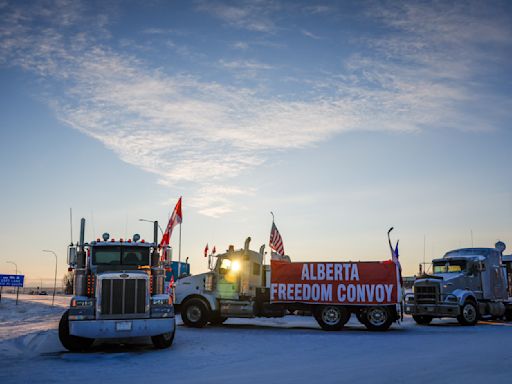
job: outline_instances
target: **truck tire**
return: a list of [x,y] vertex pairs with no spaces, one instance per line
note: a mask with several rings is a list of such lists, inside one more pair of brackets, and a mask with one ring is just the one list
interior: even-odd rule
[[153,344],[156,349],[163,349],[171,347],[172,344],[174,339],[176,328],[176,323],[174,323],[174,329],[170,332],[165,333],[160,335],[152,336],[151,339]]
[[210,316],[208,306],[203,300],[197,298],[193,298],[188,300],[182,305],[181,312],[181,316],[184,324],[191,327],[200,328],[204,327],[207,323]]
[[151,339],[153,344],[156,349],[163,349],[171,347],[174,338],[175,332],[169,332],[160,335],[152,336]]
[[330,331],[337,331],[341,330],[348,320],[350,316],[350,312],[346,308],[342,306],[326,305],[322,305],[314,312],[314,316],[320,326],[323,330]]
[[457,316],[457,321],[458,319],[459,324],[466,326],[471,326],[475,325],[478,321],[479,316],[477,308],[475,302],[471,300],[467,300],[461,307],[460,315]]
[[361,322],[365,325],[368,330],[373,331],[384,331],[388,329],[391,325],[393,321],[390,311],[384,306],[372,306],[361,312]]
[[424,315],[414,315],[412,316],[415,322],[419,325],[426,325],[430,324],[433,319],[433,317],[432,316]]
[[94,342],[94,339],[70,335],[69,330],[69,310],[67,310],[62,316],[59,323],[59,339],[62,345],[67,349],[72,352],[78,352],[85,351],[91,347]]

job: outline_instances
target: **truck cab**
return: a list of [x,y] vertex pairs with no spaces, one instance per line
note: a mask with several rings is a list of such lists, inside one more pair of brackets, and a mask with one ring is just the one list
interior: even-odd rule
[[[157,242],[147,243],[137,235],[125,241],[112,239],[105,233],[101,239],[87,243],[83,242],[83,228],[79,246],[69,246],[69,259],[70,269],[74,270],[74,290],[69,309],[63,314],[59,326],[59,337],[63,346],[72,351],[81,351],[90,347],[96,339],[122,339],[145,336],[150,336],[156,348],[171,347],[175,330],[174,308],[170,296],[164,292],[165,277],[163,265],[160,259]],[[82,229],[86,222],[82,219]]]
[[511,306],[509,299],[509,291],[506,267],[502,261],[502,253],[505,248],[505,244],[498,242],[495,248],[469,248],[454,250],[446,253],[443,257],[432,261],[432,274],[422,276],[414,281],[413,293],[406,295],[405,312],[412,315],[417,324],[429,324],[433,318],[454,317],[463,325],[475,325],[481,316],[492,316],[497,318],[509,315]]
[[260,252],[256,252],[249,249],[250,237],[245,242],[244,248],[237,250],[232,246],[224,253],[214,259],[210,255],[209,262],[209,272],[182,278],[176,282],[176,305],[180,310],[184,323],[189,326],[202,327],[208,323],[217,324],[221,323],[229,317],[254,317],[260,314],[259,299],[266,293],[269,297],[269,291],[266,287],[265,271],[269,269],[263,265],[264,246],[260,248]]

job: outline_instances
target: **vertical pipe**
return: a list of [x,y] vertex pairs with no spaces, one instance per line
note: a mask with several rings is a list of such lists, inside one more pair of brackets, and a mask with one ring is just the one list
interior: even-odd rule
[[179,248],[178,265],[178,279],[180,278],[181,272],[181,231],[182,225],[180,222],[179,240]]
[[55,252],[51,252],[54,254],[55,258],[55,266],[54,283],[54,287],[52,301],[52,306],[54,306],[55,295],[56,287],[57,269],[57,256]]

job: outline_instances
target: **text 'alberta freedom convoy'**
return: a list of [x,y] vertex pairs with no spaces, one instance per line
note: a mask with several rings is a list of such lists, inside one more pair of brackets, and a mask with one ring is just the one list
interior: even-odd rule
[[302,302],[307,301],[330,303],[334,302],[358,304],[361,303],[391,303],[394,284],[379,283],[375,284],[361,282],[358,265],[357,263],[303,263],[300,279],[301,283],[291,282],[274,282],[271,284],[270,295],[272,301]]

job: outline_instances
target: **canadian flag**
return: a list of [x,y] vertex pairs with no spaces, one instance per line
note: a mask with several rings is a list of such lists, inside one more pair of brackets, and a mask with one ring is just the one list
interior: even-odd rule
[[174,227],[177,225],[182,223],[182,197],[180,197],[174,209],[160,243],[159,245],[162,249],[168,246],[170,242],[170,238]]
[[209,246],[208,248],[208,243],[207,243],[204,250],[204,257],[207,257]]

